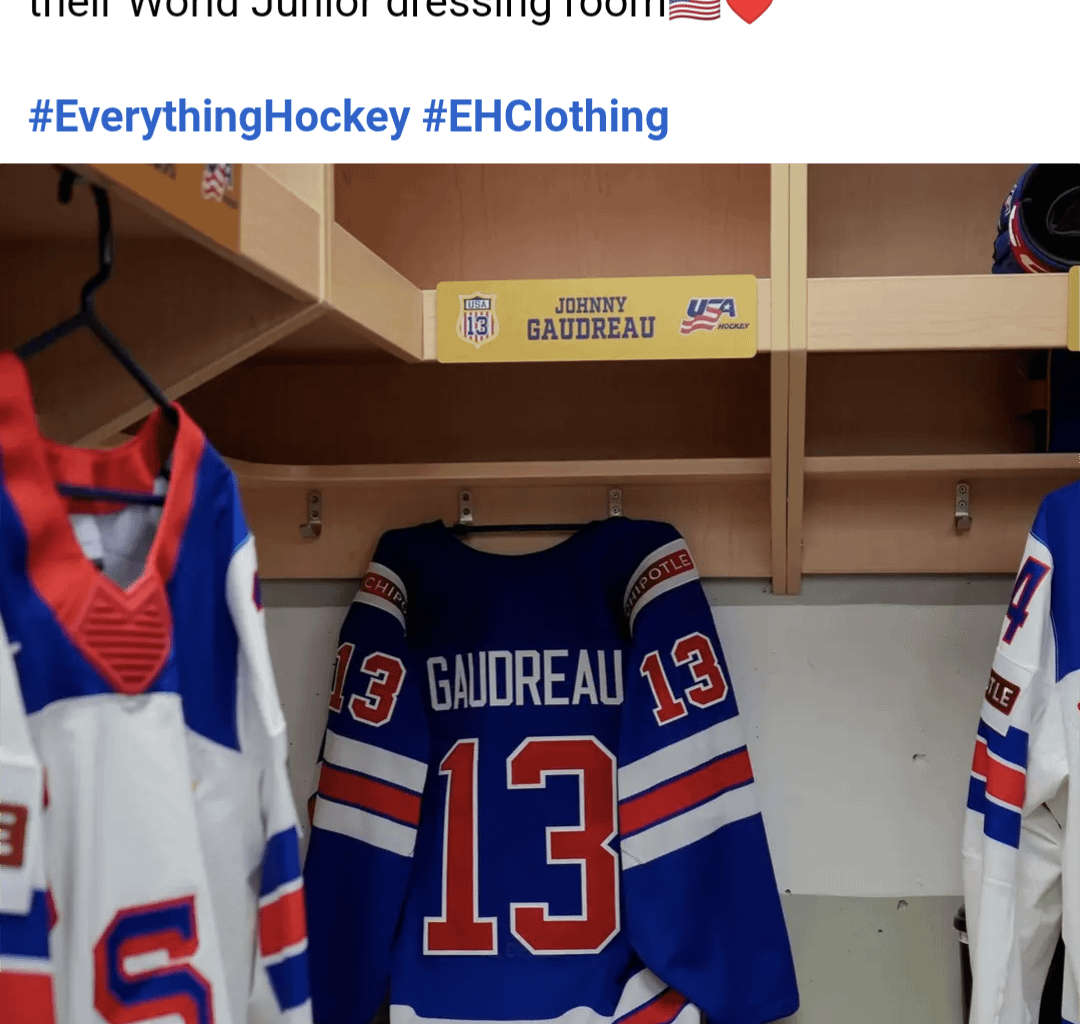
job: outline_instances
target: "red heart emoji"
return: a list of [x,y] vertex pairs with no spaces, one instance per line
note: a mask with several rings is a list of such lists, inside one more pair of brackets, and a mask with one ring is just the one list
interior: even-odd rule
[[728,0],[728,4],[734,13],[747,23],[751,23],[758,19],[771,5],[772,0]]

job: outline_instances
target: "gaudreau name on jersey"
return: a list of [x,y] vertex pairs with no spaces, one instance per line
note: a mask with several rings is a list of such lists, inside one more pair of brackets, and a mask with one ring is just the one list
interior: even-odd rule
[[565,649],[549,650],[499,650],[431,657],[427,658],[427,672],[432,709],[438,711],[472,708],[522,705],[551,706],[590,704],[619,705],[623,700],[622,651],[580,650],[575,654]]

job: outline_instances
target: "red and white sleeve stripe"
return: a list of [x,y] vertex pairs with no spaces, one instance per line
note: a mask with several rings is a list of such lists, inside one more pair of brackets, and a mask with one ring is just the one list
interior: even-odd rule
[[3,1018],[11,1024],[50,1024],[54,1021],[53,980],[51,965],[46,961],[35,961],[31,963],[28,958],[0,956],[0,1005],[10,1009],[12,1016]]
[[[701,1014],[698,1008],[658,978],[652,971],[645,969],[631,976],[627,981],[612,1015],[604,1015],[589,1006],[576,1006],[558,1017],[539,1020],[508,1022],[506,1024],[701,1024]],[[394,1004],[391,1011],[397,1024],[458,1024],[453,1019],[422,1017],[410,1006]]]
[[738,717],[733,717],[621,767],[618,771],[620,838],[624,871],[656,859],[706,837],[726,825],[759,813],[752,771]]
[[418,760],[340,735],[328,729],[313,820],[314,827],[335,832],[407,857],[413,854],[420,812],[420,800],[428,767]]
[[299,877],[283,884],[259,900],[259,941],[260,951],[268,966],[280,962],[298,954],[307,948],[307,936],[303,881]]

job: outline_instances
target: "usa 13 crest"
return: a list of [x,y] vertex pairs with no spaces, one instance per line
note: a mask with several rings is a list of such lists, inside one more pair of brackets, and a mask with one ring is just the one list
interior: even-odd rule
[[500,330],[495,308],[496,295],[477,292],[469,295],[459,295],[460,309],[457,325],[457,333],[462,340],[478,349],[495,338]]

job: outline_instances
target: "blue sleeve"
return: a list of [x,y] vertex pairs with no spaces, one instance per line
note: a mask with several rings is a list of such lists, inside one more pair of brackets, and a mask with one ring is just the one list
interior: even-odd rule
[[304,876],[308,900],[310,969],[314,1020],[320,1024],[368,1024],[385,995],[390,973],[390,954],[409,879],[427,770],[429,740],[421,690],[409,666],[405,634],[407,599],[405,586],[390,544],[384,536],[341,629]]
[[701,1009],[710,1020],[727,1024],[759,1024],[793,1014],[798,1009],[798,995],[790,947],[737,705],[712,614],[685,541],[669,526],[631,576],[622,601],[631,632],[619,757],[619,817],[626,925],[633,946],[651,971]]
[[44,838],[44,772],[33,743],[11,648],[0,620],[0,1005],[13,1005],[16,1019],[52,1024],[54,1016],[51,960],[49,942],[51,901],[47,889]]

